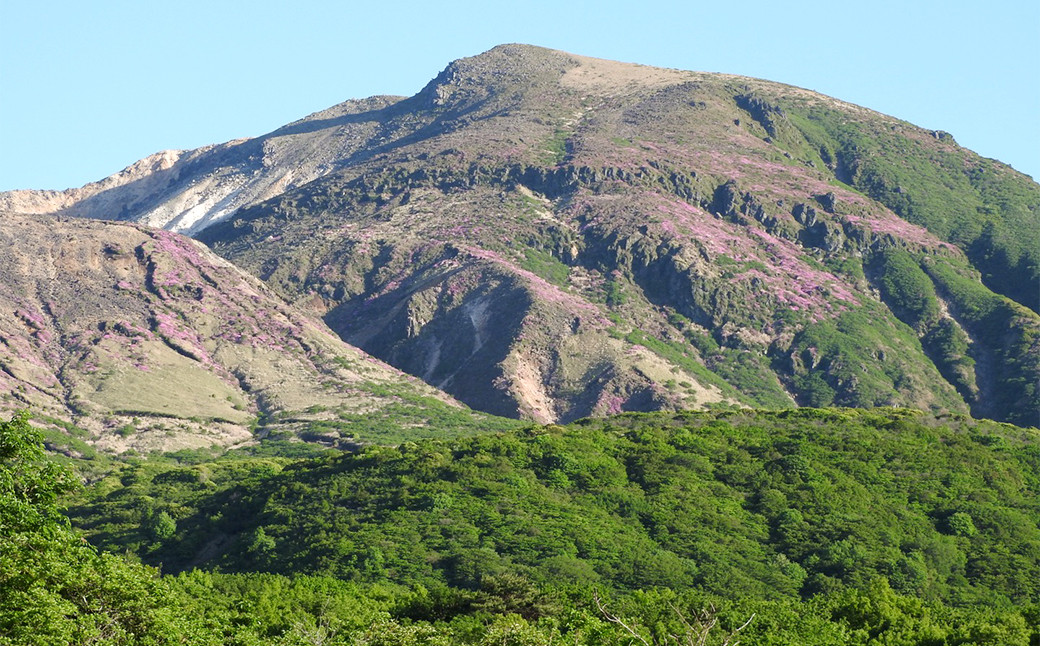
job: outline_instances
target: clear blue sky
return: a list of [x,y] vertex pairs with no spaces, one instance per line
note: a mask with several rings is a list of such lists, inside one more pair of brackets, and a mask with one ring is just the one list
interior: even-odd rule
[[162,148],[190,148],[263,133],[342,100],[380,94],[413,95],[452,59],[474,55],[505,42],[525,42],[591,56],[674,68],[742,74],[806,87],[931,128],[950,131],[962,145],[1040,178],[1040,3],[1033,0],[923,0],[840,2],[790,1],[560,2],[383,2],[182,0],[161,2],[0,0],[0,188],[67,188],[102,178]]

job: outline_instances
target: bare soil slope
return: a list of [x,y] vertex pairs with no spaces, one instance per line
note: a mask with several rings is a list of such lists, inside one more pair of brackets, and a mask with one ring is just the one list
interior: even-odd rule
[[[350,434],[352,419],[378,416],[388,408],[429,400],[431,404],[463,410],[453,400],[342,342],[321,323],[290,307],[263,285],[189,238],[136,225],[39,217],[7,216],[0,225],[0,404],[5,409],[28,407],[38,416],[88,432],[86,439],[104,449],[150,451],[214,445],[229,446],[253,440],[257,433],[312,433],[315,425],[342,430],[345,437],[365,441],[364,432]],[[327,441],[340,441],[340,433],[334,433]]]

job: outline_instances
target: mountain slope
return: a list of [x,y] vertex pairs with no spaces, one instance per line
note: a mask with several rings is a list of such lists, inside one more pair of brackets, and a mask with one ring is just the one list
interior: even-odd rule
[[[374,99],[379,105],[345,104],[239,146],[243,149],[282,142],[314,180],[228,214],[192,222],[199,239],[324,319],[343,338],[479,409],[552,422],[627,410],[731,405],[897,405],[954,410],[1026,424],[1039,422],[1040,319],[1037,315],[1040,186],[1008,167],[960,148],[947,133],[930,131],[808,91],[750,78],[662,69],[597,60],[529,46],[507,45],[451,64],[421,92],[407,99]],[[226,172],[201,169],[188,181],[220,183]],[[150,211],[130,205],[125,217],[151,218]],[[101,217],[117,213],[111,208],[80,213]]]
[[126,224],[64,220],[55,218],[7,216],[0,225],[3,272],[0,285],[0,404],[5,409],[30,407],[36,415],[80,434],[87,442],[104,449],[149,451],[240,444],[261,436],[287,432],[325,441],[380,439],[372,421],[389,415],[414,422],[413,436],[440,430],[428,420],[455,410],[462,419],[469,413],[452,400],[341,342],[326,327],[293,310],[261,284],[195,242],[172,233]]

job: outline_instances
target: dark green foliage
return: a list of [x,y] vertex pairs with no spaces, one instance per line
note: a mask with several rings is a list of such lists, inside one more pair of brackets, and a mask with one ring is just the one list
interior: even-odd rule
[[365,385],[369,392],[398,400],[373,413],[341,413],[336,421],[311,423],[311,432],[336,433],[342,437],[362,439],[366,442],[389,444],[422,438],[447,437],[505,430],[515,428],[521,425],[519,421],[488,415],[450,404],[432,397],[422,396],[401,388],[371,383]]
[[[949,300],[954,309],[953,314],[971,334],[974,342],[971,352],[976,362],[981,361],[993,372],[990,389],[980,393],[977,415],[990,417],[1022,425],[1040,425],[1040,393],[1037,388],[1040,377],[1040,322],[1033,313],[1012,300],[995,294],[951,264],[935,261],[922,265],[938,288]],[[962,341],[955,337],[949,342],[953,347],[952,352],[957,352]]]
[[[299,462],[251,458],[192,465],[141,463],[93,486],[90,530],[94,539],[114,545],[126,540],[128,526],[146,519],[180,518],[174,540],[191,545],[192,534],[219,526],[186,552],[138,543],[141,555],[203,559],[208,551],[246,574],[197,571],[163,579],[84,544],[57,516],[56,495],[69,488],[67,478],[41,463],[38,439],[21,418],[0,426],[3,542],[0,548],[0,644],[230,644],[234,645],[525,644],[571,643],[604,646],[644,639],[647,644],[720,643],[739,631],[740,642],[781,645],[960,644],[1028,646],[1038,639],[1038,496],[1040,460],[1035,432],[963,418],[934,418],[907,411],[800,410],[776,413],[633,415],[496,436],[367,449],[359,455]],[[331,548],[345,559],[309,560]],[[299,570],[337,572],[342,576],[300,575]],[[284,570],[288,575],[247,573],[258,568]],[[38,512],[19,521],[26,503]]]
[[814,407],[823,407],[834,403],[837,393],[827,382],[823,375],[820,371],[811,370],[802,376],[796,378],[796,384],[804,399],[804,405]]
[[296,644],[319,643],[350,643],[334,639],[340,634],[363,633],[371,627],[389,621],[390,589],[364,588],[326,577],[283,577],[259,574],[237,575],[220,575],[197,571],[178,576],[165,578],[171,590],[171,603],[181,607],[193,609],[202,624],[200,632],[208,633],[214,643],[255,644]]
[[28,424],[28,414],[18,414],[9,421],[0,423],[0,532],[7,535],[23,532],[44,531],[67,524],[58,507],[58,497],[75,489],[78,485],[69,471],[50,461],[44,459],[41,433]]
[[[971,405],[973,414],[1024,425],[1040,424],[1040,396],[1037,392],[1037,383],[1040,379],[1040,322],[1032,312],[1010,299],[992,292],[979,282],[974,272],[948,258],[927,256],[916,258],[904,250],[888,249],[874,256],[872,271],[884,301],[901,320],[917,331],[924,349],[941,373]],[[940,305],[940,298],[947,302],[949,311],[944,313]]]
[[175,615],[165,609],[164,589],[153,570],[98,552],[69,529],[68,522],[60,513],[59,496],[74,488],[74,480],[68,471],[44,459],[40,434],[29,426],[25,415],[0,423],[0,644],[43,646],[92,643],[107,645],[180,643],[181,626]]
[[521,267],[535,274],[556,285],[565,287],[568,285],[569,269],[566,265],[551,254],[539,249],[527,247],[523,248],[524,258],[520,263]]
[[946,526],[951,533],[955,535],[969,537],[974,536],[978,532],[970,515],[964,512],[955,512],[946,519]]
[[862,588],[875,578],[884,577],[899,593],[955,604],[1030,603],[1040,598],[1040,495],[1035,432],[961,418],[937,418],[909,411],[795,410],[789,412],[633,415],[502,435],[365,448],[359,454],[292,464],[280,470],[249,462],[209,468],[208,482],[200,483],[201,469],[148,472],[136,469],[129,485],[74,511],[74,516],[95,540],[112,549],[140,546],[126,528],[147,500],[179,501],[169,510],[179,527],[173,539],[139,553],[173,571],[198,561],[223,570],[321,574],[360,582],[489,589],[490,581],[508,582],[517,607],[538,607],[526,584],[598,584],[622,590],[656,587],[710,591],[729,598],[796,599]]
[[[975,359],[971,357],[969,337],[951,318],[943,318],[927,330],[922,338],[922,345],[944,377],[957,388],[960,394],[977,409],[978,388],[975,370]],[[1006,413],[999,413],[993,417],[1010,419]],[[981,410],[978,415],[983,416]]]
[[967,410],[954,389],[944,382],[934,366],[917,362],[910,358],[923,354],[920,341],[909,327],[882,315],[874,306],[845,312],[835,319],[823,321],[796,334],[787,357],[794,387],[802,395],[799,404],[818,407],[832,405],[866,407],[894,405],[896,393],[919,408],[937,410]]
[[867,587],[808,602],[739,600],[700,593],[659,590],[607,596],[588,589],[565,588],[529,589],[539,612],[529,613],[528,597],[498,583],[476,592],[444,587],[404,589],[351,584],[324,577],[190,573],[169,580],[177,603],[203,618],[198,632],[223,643],[366,645],[435,644],[503,644],[541,646],[558,643],[607,646],[637,642],[635,635],[652,645],[719,644],[734,634],[740,643],[790,646],[974,644],[978,646],[1028,646],[1037,633],[1030,621],[1036,611],[1030,608],[965,610],[946,607],[894,592],[883,580],[874,580]]
[[878,254],[875,260],[878,277],[877,282],[881,289],[882,298],[897,315],[903,321],[920,331],[928,328],[936,323],[940,315],[939,303],[931,280],[908,252],[891,247]]
[[608,306],[613,308],[618,307],[624,304],[629,300],[629,296],[625,293],[625,287],[621,279],[612,275],[605,283],[604,290],[606,302]]
[[176,531],[176,523],[166,511],[158,511],[147,516],[143,528],[144,533],[151,539],[156,542],[161,542],[172,537]]
[[[196,535],[184,540],[187,520],[204,499],[215,492],[233,487],[251,488],[261,486],[263,479],[278,473],[290,460],[285,458],[237,456],[207,463],[182,466],[152,460],[128,464],[118,473],[94,485],[91,491],[97,497],[93,505],[96,515],[83,529],[102,539],[102,544],[136,552],[146,560],[161,562],[171,549],[184,553],[186,559],[190,550],[201,551],[212,537]],[[266,555],[269,539],[260,529],[241,539],[247,559],[255,560]],[[174,528],[173,536],[159,537],[154,533],[156,521],[164,516],[172,521]],[[253,512],[248,507],[215,512],[214,521],[226,516],[237,519]],[[168,533],[170,523],[164,522],[160,533]]]
[[[953,384],[963,398],[978,409],[978,387],[975,372],[975,361],[969,354],[970,340],[955,320],[942,313],[937,292],[931,278],[908,252],[895,248],[890,248],[878,253],[874,260],[874,270],[883,300],[901,320],[916,330],[920,337],[923,348],[946,380]],[[1006,418],[1006,413],[995,415],[999,418]]]
[[790,396],[785,393],[777,376],[769,369],[769,359],[760,352],[723,347],[715,354],[707,356],[708,367],[744,396],[752,406],[764,408],[789,408],[794,406]]

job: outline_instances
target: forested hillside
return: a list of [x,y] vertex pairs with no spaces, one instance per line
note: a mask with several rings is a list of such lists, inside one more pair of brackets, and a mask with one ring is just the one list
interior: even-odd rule
[[[256,458],[177,464],[141,461],[93,485],[71,510],[75,525],[104,550],[130,551],[165,570],[171,603],[202,604],[213,630],[279,633],[336,628],[343,643],[420,643],[423,635],[450,643],[485,643],[495,635],[513,634],[512,643],[540,644],[563,638],[579,643],[616,643],[627,634],[612,615],[657,644],[713,604],[721,621],[718,636],[756,615],[742,634],[748,643],[796,644],[879,643],[955,643],[1028,644],[1040,596],[1040,448],[1035,431],[957,416],[935,416],[904,410],[805,410],[801,411],[639,414],[448,441],[424,441],[302,461]],[[379,642],[371,628],[381,624],[398,642]]]

